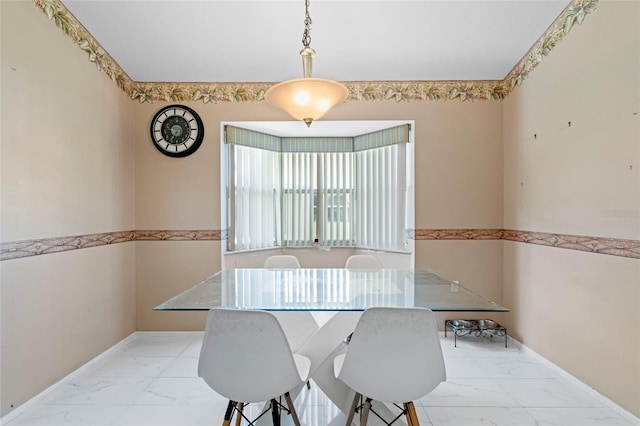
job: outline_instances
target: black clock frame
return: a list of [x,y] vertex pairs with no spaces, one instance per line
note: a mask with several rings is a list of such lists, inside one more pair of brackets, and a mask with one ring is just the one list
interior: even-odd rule
[[[185,157],[192,154],[201,146],[204,136],[204,125],[199,115],[192,109],[183,105],[176,104],[161,108],[154,116],[150,125],[150,135],[154,146],[162,153],[170,157]],[[154,128],[160,117],[164,114],[170,114],[161,122],[163,123],[175,116],[188,124],[188,121],[184,118],[184,114],[182,115],[177,114],[171,115],[171,109],[184,110],[193,116],[198,133],[194,140],[194,142],[183,151],[175,152],[168,150],[168,147],[185,144],[184,140],[179,143],[173,143],[165,139],[165,135],[162,128],[157,132]],[[167,144],[166,147],[160,146],[160,140]],[[157,133],[160,132],[161,138],[158,138]],[[175,125],[183,129],[179,124]],[[191,126],[189,126],[189,132],[191,132]]]

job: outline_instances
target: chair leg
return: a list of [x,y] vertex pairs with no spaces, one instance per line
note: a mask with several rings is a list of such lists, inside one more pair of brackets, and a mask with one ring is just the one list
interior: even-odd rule
[[295,426],[301,426],[300,423],[299,419],[289,392],[285,393],[285,399],[291,414],[291,416]]
[[245,405],[243,402],[239,402],[237,408],[238,414],[236,418],[236,426],[241,426],[243,410]]
[[360,426],[366,426],[368,418],[369,412],[371,408],[372,401],[371,398],[366,398],[364,405],[364,408],[361,417],[360,422]]
[[406,411],[406,417],[408,426],[419,426],[419,422],[415,408],[413,402],[408,402],[403,404]]
[[227,407],[224,418],[223,422],[223,426],[229,426],[234,413],[234,409],[236,405],[236,402],[230,400]]
[[273,426],[279,426],[281,425],[280,420],[280,411],[278,403],[275,399],[271,399],[271,408],[272,414]]
[[351,407],[349,411],[347,420],[345,426],[351,426],[352,424],[355,413],[355,411],[358,405],[361,396],[362,395],[357,392],[356,392],[353,399]]

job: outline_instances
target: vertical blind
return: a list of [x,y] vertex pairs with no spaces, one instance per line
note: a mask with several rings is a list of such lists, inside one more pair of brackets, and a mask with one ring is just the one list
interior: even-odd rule
[[356,183],[356,223],[355,241],[359,247],[374,249],[401,251],[405,249],[406,239],[406,204],[405,200],[406,194],[406,144],[396,144],[357,152],[356,161],[357,178]]
[[354,246],[353,228],[354,212],[353,198],[354,192],[354,166],[353,161],[354,153],[344,153],[323,153],[319,155],[319,185],[318,208],[320,213],[319,243],[324,246],[335,247],[349,247]]
[[229,227],[234,231],[228,241],[228,251],[272,248],[280,245],[279,237],[280,233],[280,176],[279,153],[271,151],[239,145],[235,145],[230,152],[230,163],[234,164],[231,176],[230,189],[231,222]]
[[264,249],[276,247],[308,247],[316,242],[329,247],[355,247],[381,250],[402,251],[406,250],[406,144],[409,140],[409,125],[405,125],[352,138],[282,138],[230,126],[225,129],[225,141],[228,145],[230,191],[228,211],[229,227],[228,251]]
[[315,199],[317,192],[317,153],[282,153],[281,171],[283,184],[282,211],[283,246],[298,247],[311,246],[316,236]]

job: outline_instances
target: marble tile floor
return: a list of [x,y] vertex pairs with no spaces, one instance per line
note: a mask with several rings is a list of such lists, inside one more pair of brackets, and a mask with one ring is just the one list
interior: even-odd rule
[[[31,425],[54,426],[64,425],[175,426],[221,425],[227,401],[208,387],[196,374],[202,333],[186,332],[149,333],[138,332],[38,396],[16,414],[3,418],[5,426],[22,426]],[[445,357],[448,379],[430,394],[415,402],[421,425],[449,426],[500,425],[526,426],[530,425],[595,426],[640,425],[640,420],[621,410],[607,400],[511,340],[508,348],[504,347],[502,339],[495,340],[473,337],[459,338],[456,349],[450,333],[448,338],[440,337]],[[345,417],[315,385],[310,390],[304,389],[295,402],[302,423],[307,426],[344,425]],[[282,421],[285,426],[293,425],[289,415]],[[383,424],[371,416],[369,425]],[[250,413],[256,413],[260,407],[250,406]]]

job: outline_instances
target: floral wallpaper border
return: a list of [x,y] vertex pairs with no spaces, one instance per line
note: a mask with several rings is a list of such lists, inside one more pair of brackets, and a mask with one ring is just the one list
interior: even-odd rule
[[[504,240],[617,256],[640,259],[640,240],[619,239],[561,234],[499,229],[419,229],[409,231],[409,238],[417,240]],[[40,255],[134,241],[221,241],[227,239],[227,232],[218,230],[132,230],[115,232],[72,236],[0,243],[0,261],[9,260]]]
[[[391,100],[409,102],[416,101],[445,100],[476,101],[480,100],[503,99],[525,80],[529,75],[562,40],[576,24],[581,24],[587,15],[591,14],[596,8],[599,0],[573,0],[503,80],[487,81],[388,81],[344,82],[350,92],[349,101],[374,101]],[[141,103],[199,101],[206,103],[247,102],[264,100],[264,94],[273,83],[145,83],[133,81],[116,62],[59,0],[33,0],[34,4],[87,54],[89,59],[132,99]]]

